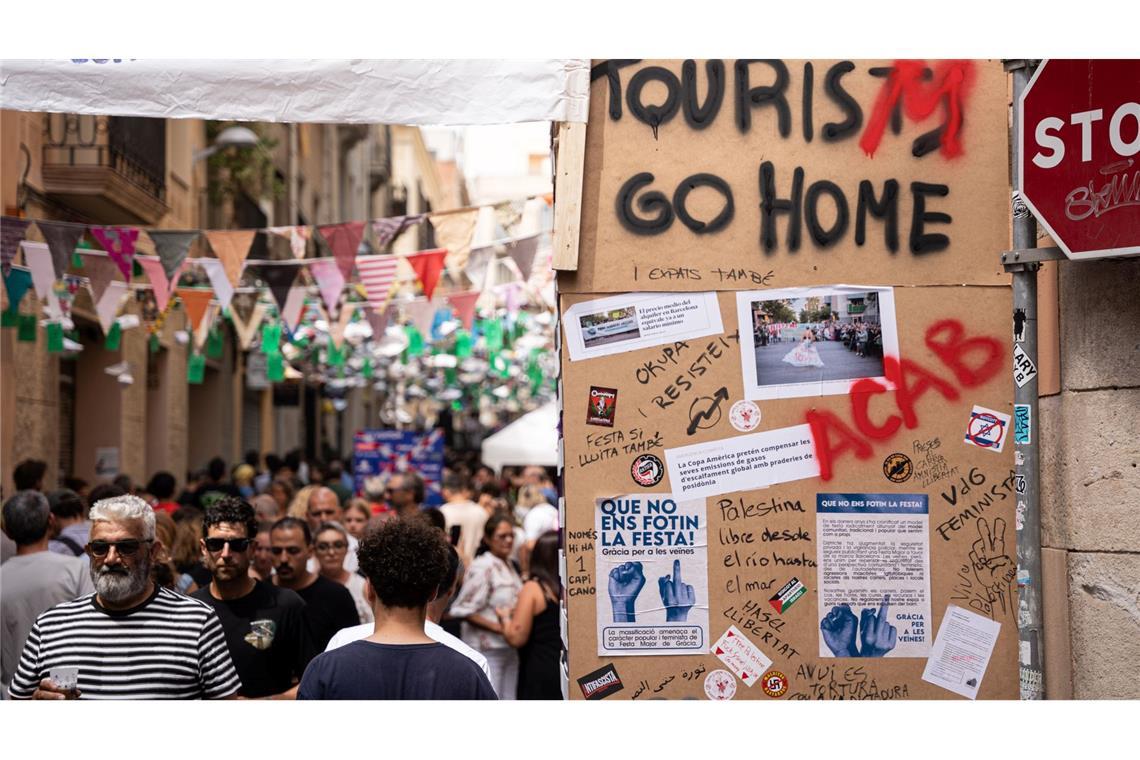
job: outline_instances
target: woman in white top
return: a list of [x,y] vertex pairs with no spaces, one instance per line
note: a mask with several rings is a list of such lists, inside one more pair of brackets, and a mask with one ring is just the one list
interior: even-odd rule
[[806,329],[801,342],[784,356],[782,361],[797,367],[823,367],[824,365],[814,345],[812,330]]
[[499,512],[489,517],[484,527],[484,543],[488,550],[477,556],[465,573],[462,590],[450,609],[450,616],[463,619],[461,639],[486,657],[492,673],[492,685],[502,701],[516,699],[519,663],[517,652],[502,635],[503,627],[495,609],[501,607],[515,607],[522,584],[522,579],[510,560],[515,538],[514,526],[508,514]]
[[349,543],[346,529],[339,522],[322,522],[314,537],[314,553],[321,575],[328,579],[344,585],[352,595],[361,624],[373,622],[374,618],[371,606],[364,597],[364,577],[343,568]]

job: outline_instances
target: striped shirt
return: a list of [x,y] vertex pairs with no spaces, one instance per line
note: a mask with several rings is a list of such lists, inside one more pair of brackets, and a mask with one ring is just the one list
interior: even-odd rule
[[230,657],[221,623],[213,609],[202,602],[159,587],[149,599],[133,609],[117,612],[99,607],[94,593],[55,606],[39,616],[28,637],[8,693],[15,699],[30,698],[42,679],[50,677],[54,668],[78,667],[78,687],[83,699],[177,699],[220,698],[236,694],[241,684]]

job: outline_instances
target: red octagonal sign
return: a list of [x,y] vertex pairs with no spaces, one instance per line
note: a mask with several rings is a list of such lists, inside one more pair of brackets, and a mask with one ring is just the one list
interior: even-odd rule
[[1140,60],[1057,60],[1043,61],[1020,98],[1019,175],[1022,196],[1034,214],[1071,259],[1079,259],[1140,254]]

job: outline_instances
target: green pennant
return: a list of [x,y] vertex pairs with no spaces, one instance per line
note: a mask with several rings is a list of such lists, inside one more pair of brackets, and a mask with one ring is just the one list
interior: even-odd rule
[[191,384],[200,384],[204,381],[205,360],[205,356],[197,353],[192,353],[188,359],[187,368],[187,381]]
[[19,315],[18,334],[18,340],[26,342],[36,342],[36,337],[37,319],[35,314],[29,314],[27,315]]
[[486,321],[484,325],[486,340],[486,345],[489,352],[499,352],[504,346],[502,324],[499,319],[492,319]]
[[458,413],[463,411],[463,405],[461,400],[457,399],[452,402],[451,407],[453,411]]
[[422,335],[414,325],[407,325],[404,329],[409,340],[409,344],[406,352],[409,357],[418,357],[424,353],[424,340]]
[[466,330],[461,328],[456,331],[454,354],[458,359],[463,359],[471,356],[472,350],[472,343],[471,334]]
[[374,369],[370,358],[366,357],[363,362],[361,373],[365,379],[372,379],[374,374]]
[[71,259],[71,268],[82,269],[84,265],[82,256],[77,252],[73,252]]
[[19,324],[19,314],[8,309],[4,309],[2,313],[0,313],[0,327],[6,328],[17,327]]
[[209,332],[206,344],[206,354],[209,358],[218,360],[222,359],[224,346],[224,336],[221,330],[216,327],[212,327]]
[[151,334],[148,340],[148,346],[150,353],[157,353],[160,349],[161,345],[157,334]]
[[61,353],[63,350],[63,329],[61,324],[57,322],[51,322],[46,326],[47,340],[47,351],[50,353]]
[[457,370],[454,368],[445,368],[444,375],[445,382],[448,387],[458,387],[458,381]]
[[343,345],[338,349],[333,342],[330,341],[327,349],[327,364],[330,366],[344,366],[347,353]]
[[283,357],[279,351],[267,354],[266,377],[271,382],[282,382],[284,379],[284,366]]
[[261,352],[267,355],[274,353],[279,353],[280,349],[281,331],[281,325],[269,323],[262,325],[261,332]]
[[[109,351],[116,351],[120,349],[122,332],[120,324],[116,321],[105,337],[104,348]],[[157,336],[151,336],[156,339]]]

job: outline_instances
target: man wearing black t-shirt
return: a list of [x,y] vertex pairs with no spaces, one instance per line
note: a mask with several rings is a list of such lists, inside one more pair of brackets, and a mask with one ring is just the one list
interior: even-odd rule
[[307,667],[298,691],[298,699],[497,699],[486,674],[468,657],[430,638],[424,631],[427,605],[436,595],[448,569],[449,549],[440,531],[422,520],[392,520],[364,536],[359,551],[359,564],[370,582],[364,589],[376,617],[373,635],[319,655]]
[[213,577],[211,583],[192,595],[214,608],[222,624],[230,653],[242,683],[239,695],[248,698],[294,699],[299,680],[314,652],[304,614],[304,601],[294,592],[251,578],[249,571],[257,525],[254,509],[243,500],[223,495],[205,510],[202,546],[203,560]]
[[276,522],[270,532],[271,549],[274,557],[275,571],[274,582],[280,587],[294,591],[305,601],[305,613],[315,653],[323,651],[334,634],[341,629],[359,624],[359,617],[352,595],[344,585],[327,579],[308,569],[307,562],[312,553],[312,535],[307,522],[286,516]]

